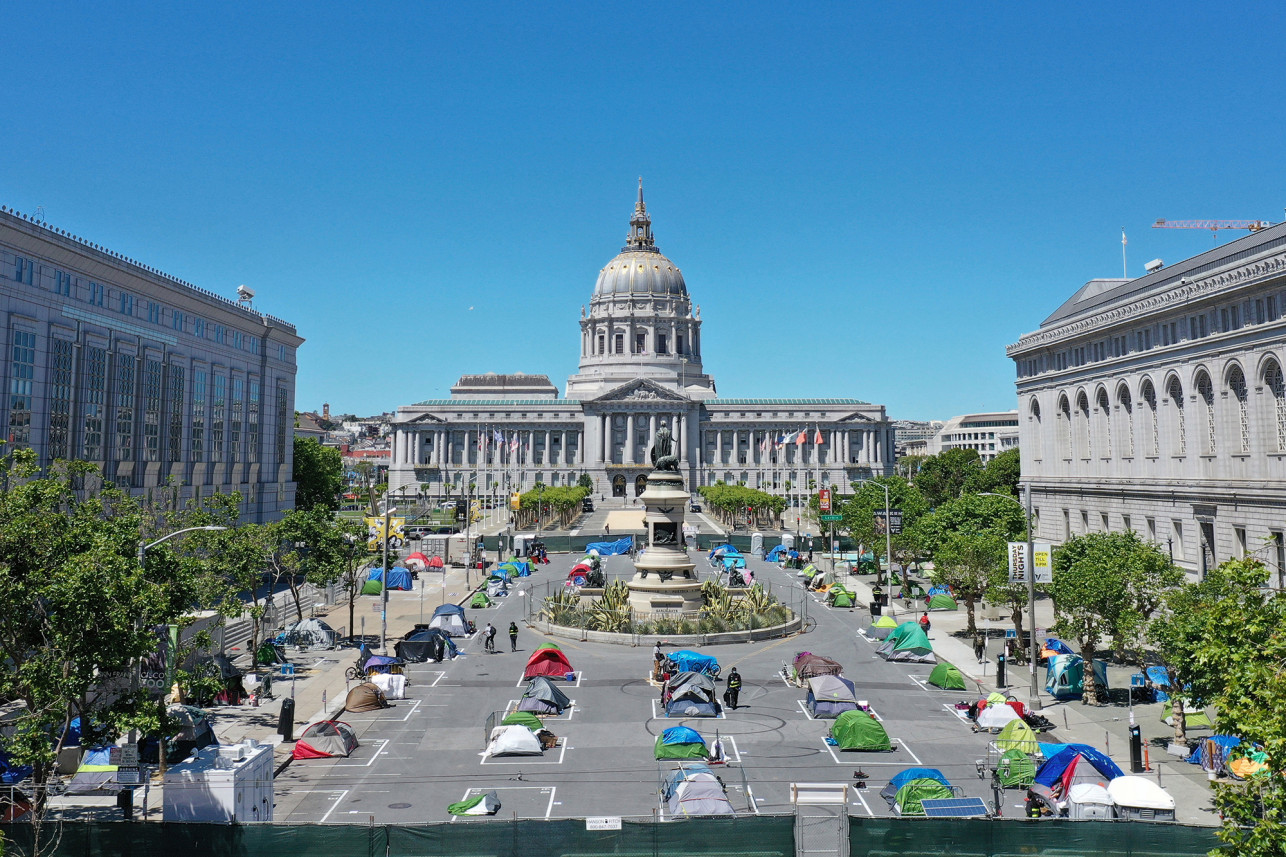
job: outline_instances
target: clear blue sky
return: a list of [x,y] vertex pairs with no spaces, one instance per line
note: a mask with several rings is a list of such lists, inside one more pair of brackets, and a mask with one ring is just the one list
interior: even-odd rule
[[1003,351],[1091,277],[1121,275],[1120,227],[1127,229],[1131,277],[1155,256],[1174,262],[1213,246],[1210,232],[1149,229],[1155,218],[1284,218],[1281,4],[727,4],[156,4],[10,3],[0,17],[1,203],[29,213],[43,205],[48,222],[229,297],[242,282],[258,291],[257,308],[293,321],[308,341],[299,354],[298,407],[369,413],[443,395],[462,372],[544,372],[561,388],[577,361],[579,313],[601,268],[622,245],[638,176],[643,175],[659,247],[681,267],[703,317],[706,366],[724,396],[853,396],[886,405],[893,418],[944,418],[967,411],[1014,408],[1013,366]]

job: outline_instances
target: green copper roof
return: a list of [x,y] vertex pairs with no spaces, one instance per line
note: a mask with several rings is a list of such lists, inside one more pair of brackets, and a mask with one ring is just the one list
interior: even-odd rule
[[495,408],[512,406],[557,408],[567,406],[579,407],[580,400],[554,399],[535,399],[529,400],[507,399],[486,400],[480,399],[432,399],[419,402],[415,406],[458,408],[462,410],[489,407]]
[[846,406],[857,405],[866,405],[870,403],[861,400],[850,398],[716,398],[705,402],[709,405],[766,406],[811,406],[838,405]]

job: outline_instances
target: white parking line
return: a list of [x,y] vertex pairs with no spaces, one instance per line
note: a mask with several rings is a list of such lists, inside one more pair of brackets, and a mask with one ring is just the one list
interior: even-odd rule
[[907,743],[903,740],[897,742],[901,748],[905,749],[907,753],[911,756],[914,761],[916,766],[922,766],[922,762],[911,749]]
[[[582,671],[574,671],[577,680],[569,684],[562,679],[552,679],[558,686],[577,687],[581,687]],[[529,680],[525,677],[520,677],[519,681],[516,683],[515,687],[523,687]]]
[[813,716],[809,711],[804,700],[797,700],[797,704],[800,709],[809,720],[816,720]]
[[[572,720],[576,706],[576,699],[571,699],[568,706],[561,715],[536,715],[544,722],[567,722]],[[507,703],[503,713],[507,715],[518,710],[518,706],[522,700],[514,700],[510,699]]]
[[[855,752],[842,759],[836,753],[835,747],[829,744],[822,737],[821,742],[837,765],[847,765],[856,764],[862,768],[873,766],[886,767],[909,767],[905,761],[880,761],[870,760],[870,756],[880,754],[867,752]],[[891,738],[892,743],[901,747],[905,747],[905,743]],[[923,764],[916,759],[916,766]],[[914,758],[914,754],[910,752],[908,747],[908,752]]]
[[873,812],[865,800],[861,790],[855,788],[854,791],[861,804],[867,813],[869,817],[875,817]]
[[[518,790],[537,790],[549,792],[549,799],[544,818],[550,818],[555,801],[556,787],[548,786],[498,786],[493,788],[471,788],[467,789],[461,800],[466,800],[473,795],[490,791],[500,792]],[[450,821],[453,823],[458,820],[459,816],[452,816]]]
[[956,708],[954,704],[943,703],[942,707],[958,718],[963,724],[970,725],[968,711]]
[[325,824],[330,816],[347,795],[350,791],[346,789],[338,794],[338,796],[330,808],[321,818],[319,823]]
[[371,758],[371,759],[364,763],[336,763],[330,767],[368,767],[372,765],[390,743],[390,739],[381,739],[379,748]]
[[378,717],[370,718],[346,718],[350,722],[364,723],[385,722],[406,722],[412,717],[424,702],[417,699],[404,716],[400,718],[391,719]]
[[[652,719],[679,719],[689,717],[686,715],[680,715],[676,718],[672,718],[665,714],[663,709],[658,708],[660,701],[655,698],[651,700],[652,708]],[[720,706],[718,714],[713,717],[697,717],[691,718],[704,720],[713,719],[727,719],[724,709]]]

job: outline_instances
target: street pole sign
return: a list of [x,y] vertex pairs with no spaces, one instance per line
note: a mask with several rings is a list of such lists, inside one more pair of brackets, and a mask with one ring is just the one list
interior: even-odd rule
[[[819,498],[819,508],[822,513],[831,513],[831,493],[830,489],[821,489],[818,494]],[[827,518],[822,519],[827,521]]]
[[886,521],[885,510],[875,510],[874,515],[875,534],[888,534],[892,535],[901,534],[903,529],[902,509],[889,509]]
[[[1026,542],[1008,542],[1009,581],[1015,583],[1026,583],[1029,565]],[[1035,571],[1034,582],[1039,583],[1052,583],[1052,546],[1048,543],[1032,543],[1035,560],[1034,567]]]
[[839,514],[823,514],[819,516],[822,522],[841,522],[843,516]]

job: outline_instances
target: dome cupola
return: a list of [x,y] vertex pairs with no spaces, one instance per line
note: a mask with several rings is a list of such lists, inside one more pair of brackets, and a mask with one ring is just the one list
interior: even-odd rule
[[677,297],[687,297],[686,285],[681,272],[656,246],[643,196],[642,181],[640,177],[638,198],[630,223],[626,244],[618,255],[600,271],[594,290],[594,298],[618,295],[655,294]]

